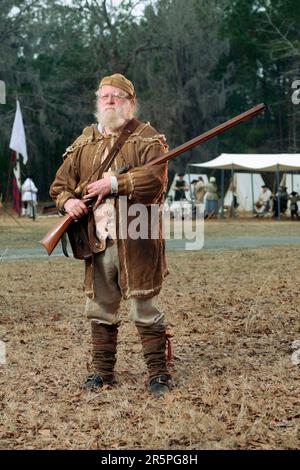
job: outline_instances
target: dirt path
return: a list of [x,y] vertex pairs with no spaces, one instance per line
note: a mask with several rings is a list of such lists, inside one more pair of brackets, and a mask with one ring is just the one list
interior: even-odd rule
[[[282,246],[300,245],[300,237],[296,236],[283,236],[279,237],[242,237],[232,238],[210,239],[205,239],[203,248],[204,250],[225,249],[259,248],[265,246]],[[0,260],[3,261],[37,258],[48,258],[48,255],[42,247],[38,246],[33,248],[8,248],[0,250]],[[167,251],[182,251],[186,249],[186,240],[167,240]],[[51,256],[56,257],[63,256],[60,245],[59,244]],[[201,249],[201,244],[196,249]],[[68,250],[70,254],[72,252]]]

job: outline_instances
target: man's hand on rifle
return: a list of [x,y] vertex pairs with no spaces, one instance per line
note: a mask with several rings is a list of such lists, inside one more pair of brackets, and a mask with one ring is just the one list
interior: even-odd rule
[[97,200],[94,206],[94,210],[97,209],[97,208],[106,197],[111,194],[111,178],[108,176],[106,176],[101,179],[91,183],[87,185],[87,194],[83,197],[83,201],[87,203],[90,198],[97,197]]
[[82,200],[74,198],[70,198],[65,202],[64,207],[65,212],[69,214],[74,220],[81,218],[83,216],[88,213],[88,209],[87,207]]

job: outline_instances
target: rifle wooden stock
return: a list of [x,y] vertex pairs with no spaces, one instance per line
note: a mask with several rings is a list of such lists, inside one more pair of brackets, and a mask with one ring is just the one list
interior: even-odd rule
[[[165,163],[171,159],[199,145],[221,133],[235,126],[241,122],[251,118],[265,110],[265,104],[261,103],[247,111],[204,133],[166,153],[143,166],[148,167]],[[73,220],[70,215],[65,215],[45,236],[40,242],[45,248],[50,256],[51,254],[61,238]]]
[[[50,256],[57,245],[62,236],[67,230],[70,225],[75,220],[68,214],[66,214],[57,222],[53,228],[51,228],[39,243],[45,248],[49,256]],[[89,208],[92,208],[96,201],[98,197],[93,197],[84,204]]]
[[61,218],[55,225],[54,227],[50,229],[44,237],[39,243],[43,245],[46,250],[49,256],[50,256],[57,245],[60,239],[67,229],[72,222],[73,221],[72,217],[68,214],[67,214]]

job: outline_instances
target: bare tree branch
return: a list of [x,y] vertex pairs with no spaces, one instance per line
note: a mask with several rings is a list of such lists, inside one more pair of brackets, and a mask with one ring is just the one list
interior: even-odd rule
[[[287,34],[283,34],[281,30],[274,24],[271,17],[267,11],[265,9],[264,13],[270,25],[281,39],[282,39],[284,45],[291,51],[293,56],[300,56],[300,50],[296,48],[292,42],[288,39]],[[277,43],[282,45],[282,42]]]

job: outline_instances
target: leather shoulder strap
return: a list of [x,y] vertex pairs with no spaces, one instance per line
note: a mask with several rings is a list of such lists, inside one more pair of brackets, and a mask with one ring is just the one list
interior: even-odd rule
[[135,130],[141,123],[141,122],[134,118],[127,122],[127,123],[123,128],[120,134],[115,143],[108,154],[106,158],[93,172],[89,179],[90,180],[95,173],[98,171],[99,177],[110,168],[117,155],[128,138]]

